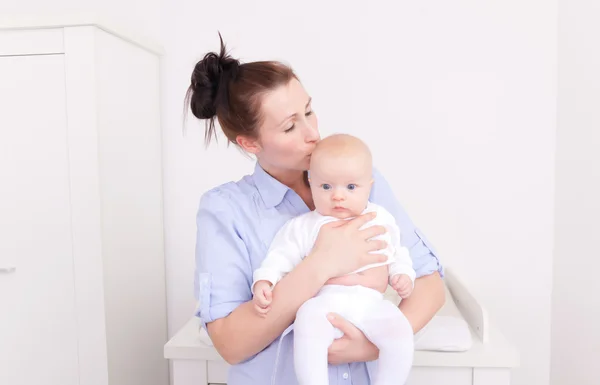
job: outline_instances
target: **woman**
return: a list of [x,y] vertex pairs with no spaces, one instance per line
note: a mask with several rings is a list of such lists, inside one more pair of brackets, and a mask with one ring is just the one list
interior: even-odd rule
[[[228,140],[257,158],[254,174],[243,177],[240,181],[226,183],[205,193],[202,197],[197,215],[196,274],[196,293],[199,304],[197,314],[219,353],[231,365],[228,385],[296,384],[293,366],[291,324],[299,307],[326,283],[355,284],[365,277],[358,275],[336,278],[386,257],[369,252],[386,247],[379,241],[370,239],[386,230],[380,227],[359,228],[372,218],[368,215],[328,225],[320,231],[314,250],[274,288],[271,310],[266,317],[260,317],[253,311],[251,287],[253,271],[260,265],[275,234],[287,220],[314,208],[306,177],[311,152],[320,138],[316,116],[311,107],[311,100],[291,68],[279,62],[254,62],[242,64],[227,55],[222,40],[220,53],[207,53],[195,66],[186,98],[193,114],[198,118],[207,120],[206,139],[208,144],[214,134],[216,117]],[[430,320],[444,302],[441,266],[433,250],[396,200],[386,180],[375,169],[373,190],[370,199],[386,208],[394,215],[403,234],[402,241],[410,250],[417,276],[413,294],[399,306],[416,332]],[[333,343],[328,351],[330,384],[370,384],[371,366],[378,355],[377,350],[356,327],[333,313],[329,322],[344,332],[344,336]]]

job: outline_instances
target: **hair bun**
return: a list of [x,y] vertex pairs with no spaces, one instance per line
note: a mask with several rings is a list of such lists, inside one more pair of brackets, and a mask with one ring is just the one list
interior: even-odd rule
[[230,82],[235,79],[240,65],[239,61],[233,58],[226,53],[225,47],[221,35],[219,34],[221,46],[220,53],[209,52],[196,64],[191,77],[191,83],[189,89],[191,93],[190,107],[193,114],[200,119],[211,119],[215,117],[218,107],[223,103],[229,103],[228,90]]

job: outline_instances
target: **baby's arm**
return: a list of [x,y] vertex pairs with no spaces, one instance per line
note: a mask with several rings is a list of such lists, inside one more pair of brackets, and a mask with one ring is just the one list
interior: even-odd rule
[[268,281],[264,280],[260,280],[255,283],[254,284],[252,292],[253,292],[253,297],[254,307],[257,312],[262,315],[266,315],[270,309],[270,305],[272,300],[272,289],[273,285]]
[[301,261],[304,256],[301,239],[301,234],[297,231],[299,226],[296,220],[292,219],[285,224],[277,233],[273,239],[266,256],[259,268],[254,271],[252,287],[253,299],[257,312],[264,315],[269,311],[272,298],[272,291],[274,286]]
[[389,283],[401,298],[407,298],[412,292],[416,275],[408,249],[400,244],[400,232],[399,228],[394,222],[388,226],[388,230],[390,233],[394,254],[394,260],[389,266]]

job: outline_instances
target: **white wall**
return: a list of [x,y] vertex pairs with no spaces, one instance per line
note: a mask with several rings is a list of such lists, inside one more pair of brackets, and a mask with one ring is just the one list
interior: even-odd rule
[[600,253],[597,247],[598,234],[600,234],[600,148],[600,45],[600,4],[594,0],[559,0],[558,60],[558,121],[556,165],[556,197],[554,279],[552,303],[552,385],[595,385],[600,382],[597,367],[600,356],[600,280],[596,277],[600,267]]
[[252,163],[221,141],[221,145],[203,149],[203,125],[190,118],[185,135],[182,120],[183,98],[194,64],[208,50],[217,49],[219,29],[233,52],[244,60],[281,59],[293,65],[313,98],[323,132],[344,131],[362,136],[374,149],[377,165],[391,182],[401,202],[437,246],[445,264],[450,265],[479,293],[492,318],[521,350],[523,366],[514,373],[514,384],[549,384],[550,343],[550,310],[552,266],[554,159],[556,115],[556,1],[531,0],[482,2],[465,1],[403,2],[326,2],[306,1],[293,7],[273,2],[261,8],[247,1],[209,2],[175,0],[165,9],[164,42],[167,53],[163,65],[166,252],[169,308],[169,328],[171,336],[194,311],[193,291],[195,214],[200,195],[214,185],[239,178],[252,169]]

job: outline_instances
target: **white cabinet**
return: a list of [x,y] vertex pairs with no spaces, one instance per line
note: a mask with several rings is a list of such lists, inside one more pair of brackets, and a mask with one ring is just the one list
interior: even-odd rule
[[0,275],[0,384],[43,384],[49,377],[58,384],[77,385],[77,335],[73,331],[77,329],[71,236],[68,153],[66,133],[64,57],[56,55],[41,56],[0,57],[0,181],[0,268],[4,268]]
[[39,384],[56,385],[168,385],[168,366],[162,355],[163,346],[167,339],[162,206],[161,142],[159,80],[159,54],[155,48],[101,26],[73,24],[20,29],[0,29],[0,384],[21,385]]

